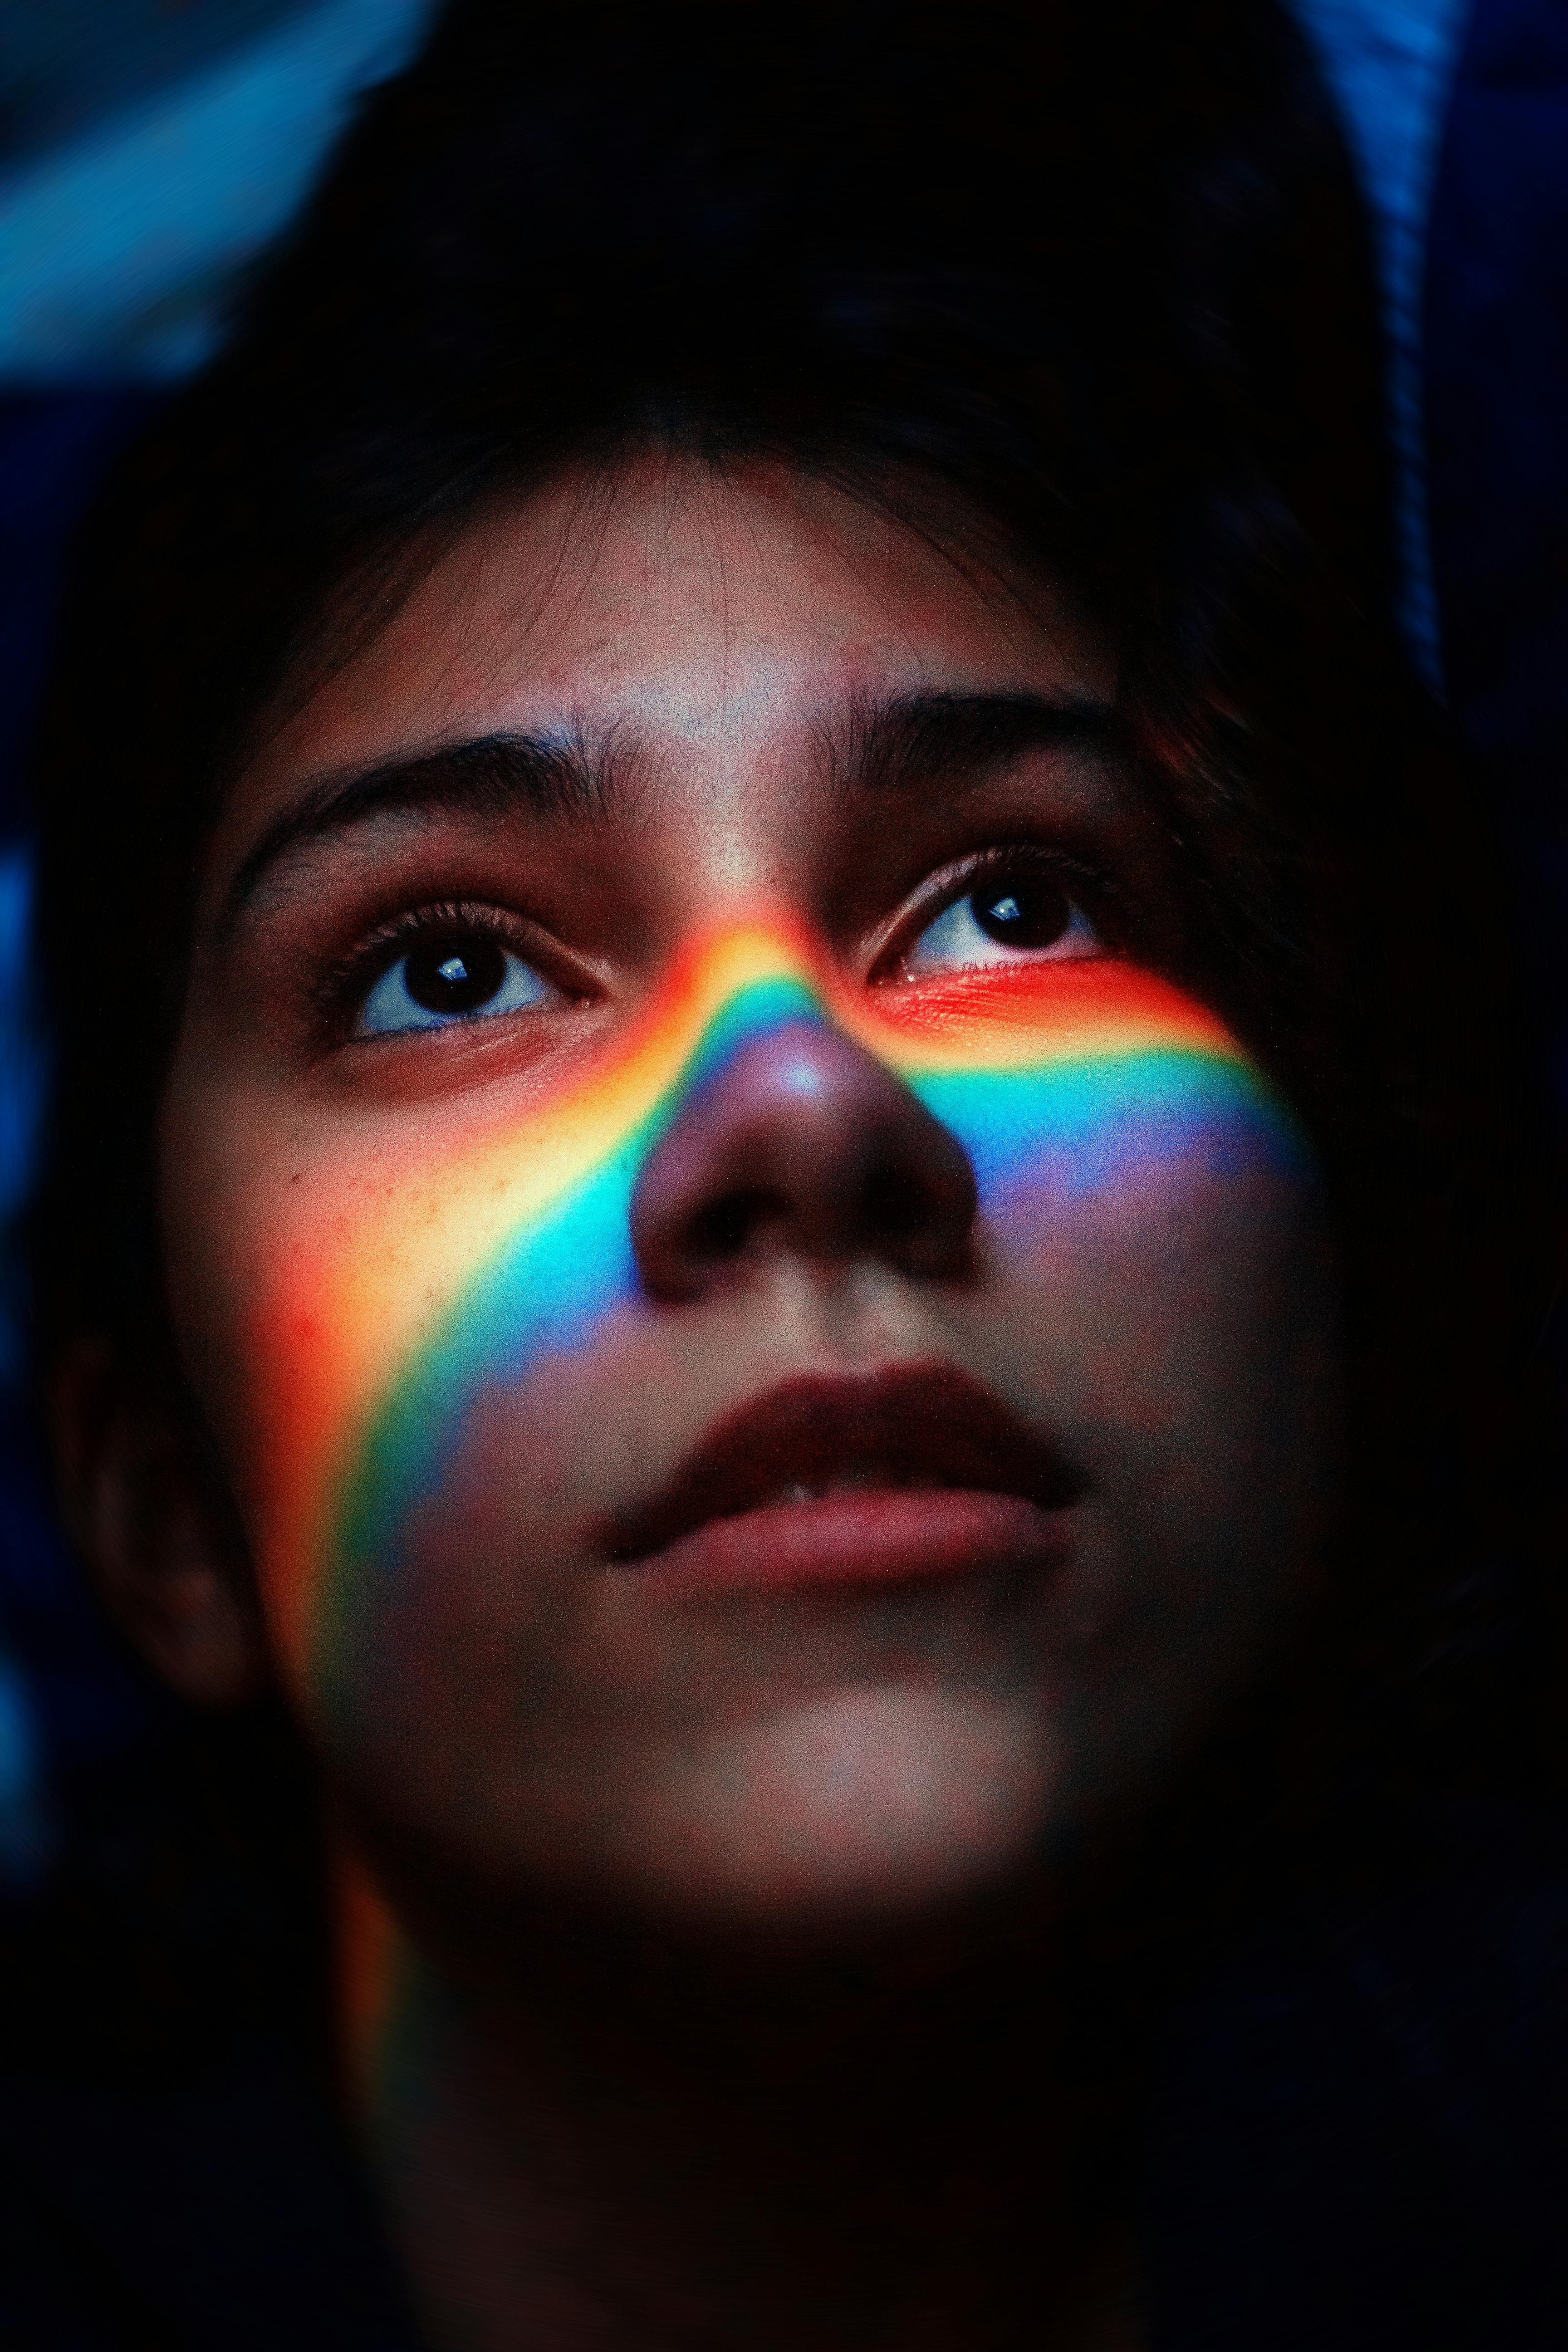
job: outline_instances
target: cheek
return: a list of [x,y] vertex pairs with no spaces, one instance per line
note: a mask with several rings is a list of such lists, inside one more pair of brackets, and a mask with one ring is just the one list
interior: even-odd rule
[[967,1144],[978,1173],[992,1275],[974,1345],[1011,1393],[1031,1397],[1087,1466],[1117,1537],[1115,1570],[1150,1612],[1206,1595],[1246,1614],[1310,1576],[1337,1506],[1342,1382],[1337,1279],[1314,1160],[1298,1126],[1247,1066],[1156,1055],[1083,1082],[947,1078],[919,1089]]
[[1312,1334],[1327,1338],[1337,1286],[1328,1256],[1316,1160],[1294,1116],[1211,1016],[1177,992],[1130,968],[1088,961],[958,989],[943,1020],[910,1040],[904,1066],[914,1092],[964,1144],[976,1177],[984,1244],[1000,1281],[994,1296],[1014,1346],[1031,1345],[1051,1407],[1123,1440],[1192,1430],[1194,1416],[1245,1399],[1247,1382],[1266,1374],[1266,1393],[1238,1415],[1244,1424],[1289,1408],[1289,1366]]
[[171,1306],[184,1360],[218,1440],[249,1542],[261,1599],[284,1675],[300,1698],[310,1699],[323,1612],[330,1604],[345,1529],[365,1515],[411,1445],[387,1408],[407,1394],[409,1369],[426,1365],[438,1389],[440,1370],[425,1343],[466,1276],[517,1217],[516,1197],[531,1159],[527,1124],[513,1123],[499,1153],[492,1118],[447,1116],[435,1133],[325,1121],[296,1132],[269,1102],[198,1103],[189,1118],[177,1099],[163,1132],[163,1223]]
[[1279,1306],[1273,1292],[1320,1230],[1317,1171],[1300,1129],[1244,1064],[1150,1054],[1110,1069],[1047,1076],[951,1076],[916,1080],[918,1093],[964,1144],[975,1171],[984,1236],[1011,1273],[1092,1308],[1091,1321],[1074,1333],[1092,1356],[1097,1337],[1143,1331],[1179,1352],[1218,1316],[1264,1327]]
[[[221,1298],[213,1297],[199,1318],[228,1340],[216,1385],[228,1400],[228,1436],[264,1601],[286,1669],[301,1694],[320,1695],[349,1612],[375,1582],[394,1579],[433,1498],[438,1506],[492,1396],[522,1402],[540,1362],[574,1355],[636,1296],[627,1231],[631,1165],[614,1154],[557,1217],[526,1218],[498,1249],[494,1229],[506,1226],[505,1187],[430,1182],[427,1165],[384,1158],[353,1177],[326,1168],[252,1218]],[[491,1465],[490,1493],[504,1517],[523,1482],[535,1517],[551,1520],[563,1454],[549,1440],[548,1391],[523,1419],[542,1425],[543,1439]],[[508,1138],[512,1157],[527,1165],[527,1129]]]

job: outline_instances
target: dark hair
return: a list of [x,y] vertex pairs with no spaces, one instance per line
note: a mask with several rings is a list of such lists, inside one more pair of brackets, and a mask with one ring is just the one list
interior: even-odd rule
[[1396,646],[1371,271],[1346,162],[1293,29],[1261,0],[1035,0],[1035,5],[555,5],[449,6],[423,60],[371,98],[300,224],[250,291],[221,360],[163,414],[110,483],[81,540],[39,759],[42,950],[58,1024],[58,1082],[35,1253],[45,1341],[89,1326],[145,1349],[162,1330],[152,1180],[154,1108],[181,1000],[193,882],[211,817],[260,714],[385,614],[414,571],[490,497],[651,441],[723,463],[752,452],[782,457],[940,534],[942,490],[1069,593],[1118,653],[1127,753],[1180,853],[1202,984],[1299,1105],[1325,1164],[1350,1297],[1355,1473],[1350,1568],[1363,1664],[1398,1652],[1409,1687],[1479,1715],[1476,1645],[1454,1629],[1525,1594],[1544,1434],[1535,1346],[1554,1271],[1546,1144],[1485,832]]

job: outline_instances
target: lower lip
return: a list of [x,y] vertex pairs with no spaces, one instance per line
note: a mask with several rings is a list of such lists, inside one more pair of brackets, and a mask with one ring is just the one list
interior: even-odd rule
[[952,1578],[1003,1567],[1052,1569],[1062,1563],[1070,1539],[1070,1509],[1045,1510],[1021,1497],[975,1490],[902,1489],[850,1492],[797,1504],[782,1504],[711,1520],[633,1567],[639,1579],[664,1593],[753,1590],[777,1591],[825,1586],[885,1585]]

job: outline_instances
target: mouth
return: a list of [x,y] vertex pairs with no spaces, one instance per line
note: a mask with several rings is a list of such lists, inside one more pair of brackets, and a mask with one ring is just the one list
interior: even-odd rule
[[911,1582],[1005,1567],[1058,1566],[1070,1539],[1071,1513],[1087,1483],[1061,1454],[986,1391],[952,1367],[900,1367],[865,1377],[803,1376],[721,1418],[661,1490],[610,1521],[609,1556],[669,1590],[785,1589],[813,1585]]

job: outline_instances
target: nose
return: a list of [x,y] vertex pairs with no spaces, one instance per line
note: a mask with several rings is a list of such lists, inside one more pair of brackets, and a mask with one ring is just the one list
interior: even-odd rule
[[644,1286],[655,1297],[700,1297],[750,1260],[790,1251],[819,1262],[874,1257],[921,1278],[952,1278],[967,1266],[976,1205],[974,1176],[963,1148],[897,1076],[841,1031],[802,1018],[750,1039],[687,1100],[644,1164],[631,1207],[632,1238]]

